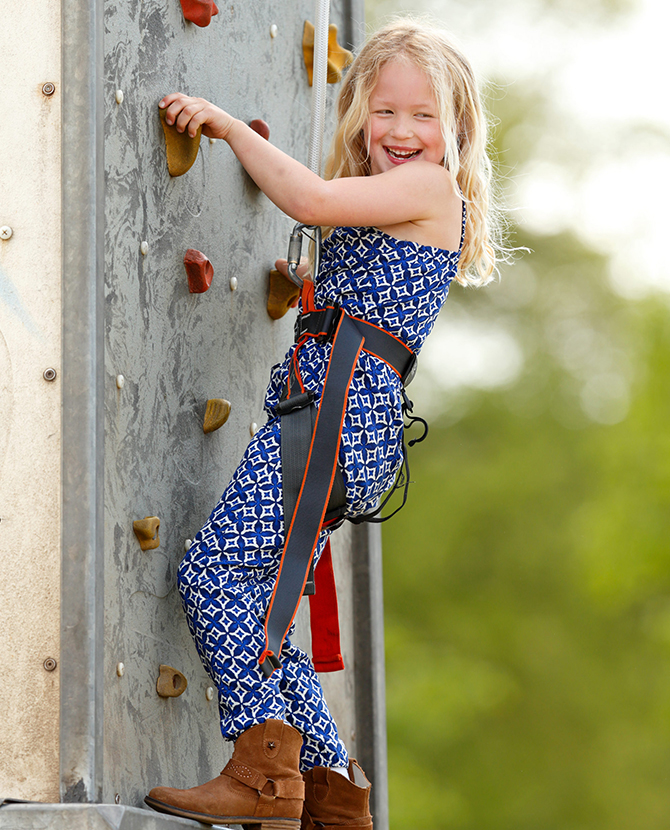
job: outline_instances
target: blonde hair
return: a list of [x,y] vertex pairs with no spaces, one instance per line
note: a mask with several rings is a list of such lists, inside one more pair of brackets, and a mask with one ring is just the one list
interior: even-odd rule
[[467,217],[464,241],[456,278],[462,285],[480,285],[489,281],[496,267],[496,232],[491,209],[491,163],[487,153],[487,120],[481,104],[476,80],[469,63],[450,41],[445,32],[423,22],[404,18],[387,25],[372,35],[363,47],[346,75],[337,103],[338,122],[325,173],[327,179],[354,176],[370,175],[370,163],[363,133],[369,118],[369,101],[384,65],[392,61],[407,60],[424,72],[430,81],[437,103],[442,132],[446,147],[444,165],[452,174],[466,202]]

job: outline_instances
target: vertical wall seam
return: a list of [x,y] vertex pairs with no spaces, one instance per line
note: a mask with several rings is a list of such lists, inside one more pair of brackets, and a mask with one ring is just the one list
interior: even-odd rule
[[62,105],[62,338],[63,350],[62,381],[62,488],[60,776],[61,801],[100,801],[102,792],[102,726],[103,494],[102,490],[103,456],[103,258],[103,0],[61,0],[62,45],[61,78]]

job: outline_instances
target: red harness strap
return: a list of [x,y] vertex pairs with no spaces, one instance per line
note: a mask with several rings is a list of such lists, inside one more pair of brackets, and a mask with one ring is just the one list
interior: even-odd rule
[[309,596],[312,645],[312,661],[317,672],[329,672],[342,670],[345,666],[341,652],[337,596],[332,561],[330,540],[329,538],[314,573],[316,593]]

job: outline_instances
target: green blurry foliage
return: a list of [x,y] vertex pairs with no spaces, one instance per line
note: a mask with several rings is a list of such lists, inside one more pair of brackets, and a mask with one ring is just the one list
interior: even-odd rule
[[[408,14],[422,14],[448,21],[456,21],[452,26],[458,29],[458,22],[465,15],[478,16],[482,23],[486,23],[493,5],[491,0],[414,0],[366,0],[366,22],[374,28],[379,26],[391,16],[403,13]],[[581,0],[509,0],[504,8],[508,10],[522,8],[527,17],[539,17],[550,14],[557,22],[570,25],[597,24],[601,21],[610,19],[612,15],[626,12],[635,5],[635,0],[589,0],[588,4]]]
[[629,342],[637,345],[638,374],[629,414],[622,423],[571,428],[556,418],[550,403],[523,417],[509,402],[514,389],[478,395],[466,417],[454,424],[433,424],[428,440],[412,450],[413,483],[410,506],[395,518],[384,539],[389,749],[392,827],[463,828],[467,830],[627,830],[632,827],[666,828],[670,809],[667,775],[670,765],[670,462],[669,443],[670,317],[666,303],[629,306]]

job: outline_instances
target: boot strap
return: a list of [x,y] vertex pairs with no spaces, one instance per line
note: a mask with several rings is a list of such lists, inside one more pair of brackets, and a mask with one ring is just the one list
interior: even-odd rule
[[303,800],[305,795],[305,785],[302,778],[297,779],[283,779],[272,781],[274,793],[275,797],[286,799],[298,799]]
[[[258,791],[261,796],[261,801],[277,798],[287,798],[304,799],[305,787],[303,778],[273,780],[268,778],[258,771],[240,762],[231,759],[224,769],[222,773]],[[262,793],[267,784],[271,785],[269,793]]]

